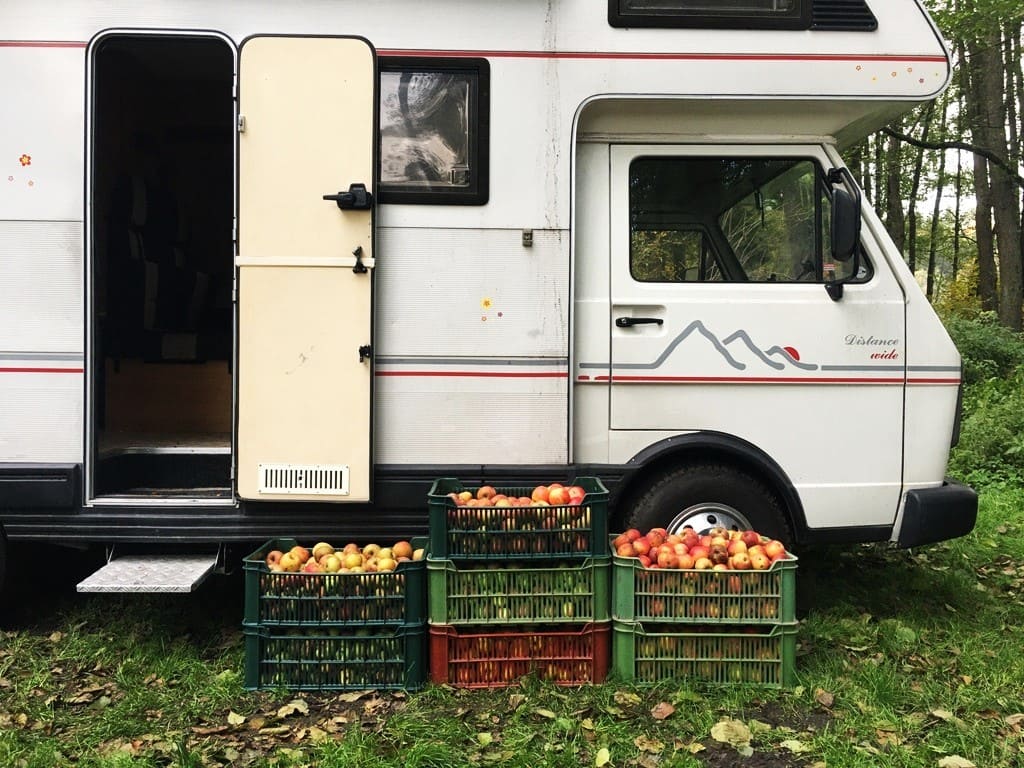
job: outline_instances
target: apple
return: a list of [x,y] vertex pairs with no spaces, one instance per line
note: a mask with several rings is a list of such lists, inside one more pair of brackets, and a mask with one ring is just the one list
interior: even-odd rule
[[483,485],[476,491],[476,498],[479,500],[484,500],[489,499],[496,495],[497,493],[496,489],[490,485]]
[[392,571],[398,566],[397,561],[390,557],[383,557],[378,559],[376,565],[378,571]]
[[338,555],[331,553],[324,556],[321,565],[324,571],[330,573],[334,573],[338,572],[342,569],[343,565],[341,558]]
[[764,553],[756,553],[750,556],[751,566],[753,570],[767,570],[771,564],[771,560]]
[[642,536],[641,532],[635,528],[629,528],[624,533],[630,541],[632,541]]
[[678,568],[683,569],[691,569],[695,567],[695,561],[692,555],[688,553],[686,553],[677,556]]
[[412,557],[413,561],[420,561],[424,559],[426,554],[424,548],[418,548],[414,550]]
[[472,492],[467,490],[465,490],[458,493],[458,498],[460,502],[464,505],[468,503],[474,496]]
[[729,556],[734,555],[741,552],[746,553],[747,549],[747,545],[743,542],[741,538],[730,539],[727,549]]
[[709,558],[705,556],[700,556],[702,557],[695,558],[693,567],[698,570],[708,570],[713,567],[713,563]]
[[550,487],[547,501],[552,505],[557,506],[563,506],[569,503],[570,497],[567,489],[561,486]]
[[698,544],[693,546],[689,547],[689,554],[696,560],[703,558],[707,558],[710,554],[710,547],[700,544]]
[[752,568],[752,562],[750,557],[746,551],[741,551],[734,554],[730,557],[730,566],[736,570],[747,570]]
[[312,555],[313,559],[319,562],[323,557],[334,552],[334,547],[330,544],[326,542],[319,542],[312,548]]
[[343,567],[350,569],[363,566],[364,558],[361,552],[354,552],[350,551],[343,553],[342,562]]
[[623,557],[635,557],[636,555],[633,549],[631,542],[627,542],[617,547],[616,548],[616,555]]
[[531,494],[531,501],[538,502],[543,501],[547,504],[550,492],[548,486],[542,485],[538,485],[533,490]]
[[651,548],[650,540],[645,537],[641,537],[632,541],[631,544],[635,554],[640,555],[647,554]]
[[413,556],[414,552],[412,545],[407,541],[402,540],[395,543],[392,548],[395,558],[410,558]]
[[753,530],[746,530],[741,533],[741,540],[749,547],[759,544],[761,540],[759,533]]
[[300,564],[304,564],[310,558],[310,551],[301,545],[296,545],[289,551],[299,560]]
[[301,571],[305,573],[322,573],[323,569],[317,561],[313,559],[308,559],[302,566]]
[[303,563],[299,559],[297,554],[290,550],[283,554],[279,562],[279,566],[282,571],[289,572],[298,572]]
[[765,554],[769,559],[774,560],[780,559],[787,554],[784,546],[779,540],[770,540],[764,544],[764,550]]
[[629,544],[631,541],[625,533],[621,533],[615,537],[612,542],[612,547],[616,550],[624,544]]
[[278,569],[280,566],[280,561],[284,553],[280,550],[273,550],[267,553],[265,561],[268,567],[272,569]]
[[568,487],[569,499],[575,503],[580,503],[586,494],[585,489],[581,486],[576,485]]
[[362,549],[362,553],[364,557],[368,559],[374,556],[379,552],[381,548],[378,544],[374,543],[366,544]]

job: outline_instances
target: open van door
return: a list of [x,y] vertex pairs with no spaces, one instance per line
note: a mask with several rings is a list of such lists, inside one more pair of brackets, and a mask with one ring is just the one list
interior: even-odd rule
[[372,281],[374,270],[372,202],[375,182],[376,58],[371,44],[360,38],[260,36],[245,40],[241,49],[239,71],[238,283],[237,488],[241,499],[270,500],[368,501],[371,488],[371,355]]

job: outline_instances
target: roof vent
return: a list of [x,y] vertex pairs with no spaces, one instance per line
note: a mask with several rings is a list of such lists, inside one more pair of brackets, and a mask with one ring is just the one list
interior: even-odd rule
[[812,8],[812,28],[818,30],[851,31],[873,31],[877,29],[877,20],[867,5],[866,0],[814,0]]

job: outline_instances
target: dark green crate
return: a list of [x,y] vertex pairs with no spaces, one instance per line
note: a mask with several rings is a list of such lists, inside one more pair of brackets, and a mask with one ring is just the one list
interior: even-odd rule
[[[426,560],[401,562],[395,570],[363,573],[327,573],[271,572],[265,562],[266,554],[275,549],[286,551],[297,544],[293,538],[271,539],[244,559],[245,583],[245,622],[254,625],[278,626],[345,625],[384,625],[421,624],[425,619],[426,597]],[[412,540],[414,548],[426,547],[426,537]]]
[[284,688],[294,690],[361,690],[370,689],[393,690],[416,690],[423,686],[427,673],[425,624],[414,626],[354,628],[245,627],[245,689],[252,690]]
[[609,614],[609,581],[610,557],[591,558],[581,564],[576,561],[567,561],[545,567],[498,568],[481,565],[476,567],[460,566],[451,561],[431,558],[427,560],[429,620],[433,623],[454,625],[496,623],[504,624],[607,621]]
[[733,625],[685,626],[686,631],[679,631],[679,625],[643,625],[639,623],[613,621],[613,671],[623,681],[654,682],[677,679],[696,679],[716,683],[750,683],[789,687],[795,685],[796,624],[777,624],[773,626],[739,626]]
[[[452,560],[471,559],[516,560],[600,557],[608,555],[608,491],[597,477],[580,477],[567,484],[581,486],[587,493],[579,505],[496,507],[477,507],[459,506],[447,495],[468,490],[475,494],[478,489],[465,487],[457,478],[443,478],[435,481],[428,495],[430,534],[430,556]],[[497,491],[508,496],[529,496],[534,488],[518,487],[498,487]]]
[[797,557],[791,556],[785,560],[777,560],[768,570],[730,570],[726,571],[646,568],[635,558],[615,555],[612,559],[612,615],[615,620],[649,622],[764,624],[788,623],[795,620],[795,604]]

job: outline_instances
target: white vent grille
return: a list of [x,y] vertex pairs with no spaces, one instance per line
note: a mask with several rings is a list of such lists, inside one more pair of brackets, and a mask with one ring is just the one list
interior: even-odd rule
[[274,494],[331,495],[349,495],[349,465],[333,465],[259,464],[259,493]]

